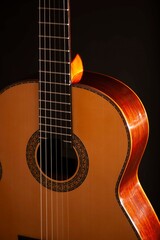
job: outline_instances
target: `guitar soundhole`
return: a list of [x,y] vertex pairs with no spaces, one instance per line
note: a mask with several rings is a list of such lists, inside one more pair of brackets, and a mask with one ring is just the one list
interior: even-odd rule
[[40,168],[44,174],[50,178],[55,180],[62,181],[66,180],[72,177],[75,173],[77,169],[78,165],[78,161],[76,153],[74,149],[70,144],[62,142],[60,139],[56,139],[52,138],[53,139],[42,140],[41,145],[39,145],[37,153],[37,161]]
[[66,143],[61,142],[60,140],[54,139],[47,140],[41,141],[41,146],[39,139],[39,131],[36,131],[31,137],[28,142],[26,150],[26,158],[29,169],[34,178],[41,184],[45,187],[53,191],[62,192],[66,192],[71,191],[79,187],[85,180],[87,176],[89,168],[89,160],[87,152],[85,147],[81,141],[76,135],[72,134],[72,146]]

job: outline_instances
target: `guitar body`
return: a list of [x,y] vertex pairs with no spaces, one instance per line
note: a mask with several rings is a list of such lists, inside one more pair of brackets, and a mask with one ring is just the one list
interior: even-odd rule
[[[72,86],[72,101],[73,133],[82,144],[80,150],[76,150],[78,158],[78,167],[84,159],[85,177],[77,186],[74,178],[78,171],[69,180],[63,181],[61,191],[52,190],[52,183],[56,186],[60,183],[41,175],[45,178],[42,185],[39,176],[41,170],[37,163],[38,134],[38,83],[33,81],[17,84],[3,91],[0,97],[0,132],[1,136],[0,147],[1,178],[0,183],[0,239],[5,240],[29,239],[80,240],[100,240],[113,239],[134,240],[138,238],[159,240],[160,235],[159,222],[153,209],[139,183],[137,174],[138,166],[144,151],[148,137],[148,123],[145,111],[139,99],[127,86],[112,78],[92,73],[84,73],[82,81]],[[75,148],[79,146],[79,142],[75,142]],[[64,191],[63,187],[73,188]],[[83,166],[81,171],[79,176],[83,175]]]

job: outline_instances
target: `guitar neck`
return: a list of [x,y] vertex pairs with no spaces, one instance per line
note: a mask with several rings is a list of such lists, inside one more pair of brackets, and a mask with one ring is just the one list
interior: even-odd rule
[[69,25],[70,21],[69,5],[68,0],[41,0],[39,6],[39,74],[39,121],[40,137],[45,138],[57,136],[67,142],[71,142],[71,75],[70,64],[71,60],[70,53],[70,29]]

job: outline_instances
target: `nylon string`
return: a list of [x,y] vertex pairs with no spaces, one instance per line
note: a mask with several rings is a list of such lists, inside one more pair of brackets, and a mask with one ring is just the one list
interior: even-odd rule
[[[39,35],[39,81],[40,81],[39,86],[39,98],[40,96],[39,105],[39,121],[40,125],[42,121],[41,116],[41,106],[42,108],[41,99],[41,80],[42,82],[41,73],[41,58],[42,60],[41,55],[41,39]],[[42,204],[43,206],[42,201],[42,174],[40,171],[40,235],[42,240],[42,234],[43,236],[42,229],[42,224],[43,226],[42,219],[43,219],[42,216]],[[41,124],[40,126],[40,147],[39,145],[40,151],[40,169],[42,169],[42,149],[41,147],[42,143],[42,139]],[[40,36],[41,34],[41,27],[40,23],[41,17],[41,8],[40,10],[41,4],[41,0],[39,0],[39,34]]]
[[[44,23],[43,27],[44,33],[44,82],[45,80],[44,89],[45,94],[44,92],[45,99],[44,97],[45,105],[45,173],[47,177],[48,168],[47,163],[48,159],[47,144],[47,109],[47,105],[46,86],[47,82],[46,71],[46,53],[47,49],[46,40],[46,13],[45,9],[46,7],[45,0],[44,1],[44,12],[43,10],[44,18]],[[48,207],[47,184],[47,179],[45,176],[45,186],[46,184],[45,191],[45,214],[45,236],[46,240],[48,240]]]
[[[50,162],[51,166],[50,165],[51,172],[51,198],[50,205],[51,211],[50,209],[51,217],[50,215],[51,225],[51,239],[54,239],[53,221],[53,201],[52,184],[53,173],[52,170],[53,169],[52,166],[53,157],[52,146],[52,99],[51,95],[52,91],[52,72],[51,74],[52,68],[52,55],[50,50],[49,53],[49,70],[50,74],[49,81],[50,87],[49,85],[50,95],[50,99],[49,97],[50,103],[49,102],[50,110],[50,115],[49,113],[50,119],[50,149],[49,147],[50,151],[51,163]],[[53,48],[52,47],[51,40],[51,25],[49,25],[49,49]],[[50,4],[50,0],[49,1],[49,22],[51,22],[51,13],[50,9],[51,5]]]

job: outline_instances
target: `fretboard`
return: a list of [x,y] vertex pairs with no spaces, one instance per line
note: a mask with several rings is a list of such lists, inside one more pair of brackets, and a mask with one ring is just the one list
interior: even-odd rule
[[69,14],[69,7],[68,0],[41,0],[39,6],[39,120],[40,138],[46,138],[57,137],[61,139],[66,142],[71,142],[71,97],[71,90],[70,57],[70,49]]

